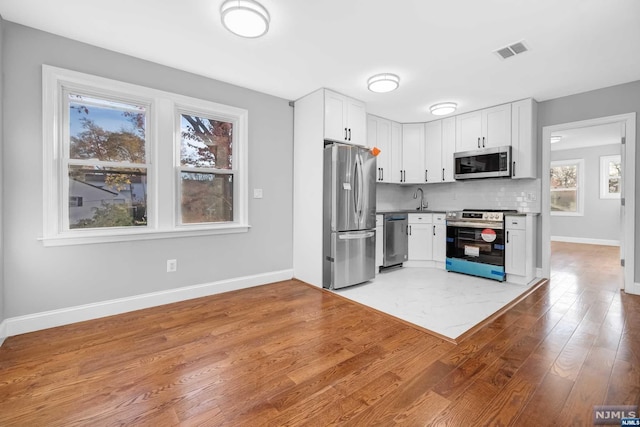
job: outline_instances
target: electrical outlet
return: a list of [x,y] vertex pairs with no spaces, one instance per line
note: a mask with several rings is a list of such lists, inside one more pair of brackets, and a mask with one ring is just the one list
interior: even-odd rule
[[526,201],[531,202],[536,201],[536,194],[532,192],[530,192],[526,194]]
[[255,189],[253,190],[254,196],[252,196],[256,199],[260,199],[263,198],[263,190],[261,189]]
[[176,272],[177,270],[177,260],[175,259],[169,259],[171,260],[167,260],[167,272]]

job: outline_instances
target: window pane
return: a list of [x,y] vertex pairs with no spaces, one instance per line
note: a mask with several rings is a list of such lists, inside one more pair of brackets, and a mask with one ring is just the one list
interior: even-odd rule
[[559,166],[551,167],[550,172],[550,183],[552,189],[561,188],[577,188],[577,179],[578,169],[577,165],[566,165],[564,166]]
[[145,163],[145,137],[146,115],[145,107],[75,94],[69,94],[69,115],[70,159],[89,159],[120,162]]
[[223,169],[232,169],[232,151],[233,123],[190,115],[181,114],[181,165],[189,167],[201,167]]
[[113,227],[144,226],[147,224],[147,173],[145,169],[135,168],[112,168],[79,166],[71,165],[68,172],[69,176],[69,225],[71,229]]
[[574,188],[574,190],[551,190],[551,211],[562,212],[577,212],[577,192]]
[[182,172],[181,177],[182,196],[181,207],[182,224],[221,222],[228,222],[233,221],[233,175],[227,174],[196,173],[194,172]]

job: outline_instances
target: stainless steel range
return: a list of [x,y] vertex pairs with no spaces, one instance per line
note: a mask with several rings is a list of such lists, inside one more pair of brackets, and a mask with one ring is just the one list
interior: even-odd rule
[[503,281],[505,280],[505,244],[504,217],[506,213],[517,212],[512,210],[465,210],[461,211],[448,212],[446,217],[447,231],[446,270],[462,273]]

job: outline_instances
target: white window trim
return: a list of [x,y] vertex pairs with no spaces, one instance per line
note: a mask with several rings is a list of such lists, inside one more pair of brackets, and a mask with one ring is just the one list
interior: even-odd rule
[[616,155],[600,156],[600,199],[621,199],[621,193],[611,193],[608,191],[609,185],[609,163],[614,162],[621,163],[621,155]]
[[551,169],[559,166],[578,165],[577,194],[577,201],[576,212],[550,211],[550,215],[555,216],[584,216],[584,198],[585,186],[584,188],[585,164],[584,159],[572,159],[568,160],[550,161],[550,167]]
[[[43,236],[41,240],[45,246],[57,246],[209,235],[245,232],[250,228],[248,221],[248,111],[243,109],[78,72],[50,66],[43,64]],[[62,216],[66,200],[62,200],[63,171],[62,164],[62,141],[64,129],[59,125],[65,112],[62,96],[64,88],[109,97],[124,93],[123,99],[142,101],[148,106],[147,146],[148,166],[148,223],[146,227],[69,230],[64,230]],[[234,168],[238,171],[235,175],[234,200],[234,221],[229,223],[199,224],[177,227],[176,207],[179,203],[176,179],[175,156],[180,144],[173,118],[177,111],[186,106],[188,110],[202,111],[210,115],[232,119],[234,123]]]

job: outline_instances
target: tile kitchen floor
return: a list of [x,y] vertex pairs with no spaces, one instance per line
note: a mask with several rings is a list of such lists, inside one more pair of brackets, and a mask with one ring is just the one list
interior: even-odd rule
[[455,339],[527,291],[537,280],[528,285],[520,285],[475,277],[434,268],[405,267],[377,274],[373,281],[335,291],[337,294],[450,338]]

